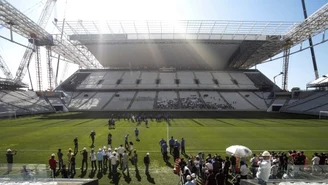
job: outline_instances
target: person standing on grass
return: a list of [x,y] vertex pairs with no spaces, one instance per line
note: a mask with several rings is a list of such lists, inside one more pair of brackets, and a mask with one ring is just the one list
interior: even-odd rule
[[270,174],[271,170],[271,163],[270,159],[271,155],[268,151],[264,151],[262,154],[263,159],[258,163],[259,167],[256,175],[258,179],[258,183],[261,185],[267,185],[267,182],[269,179]]
[[58,157],[59,167],[59,171],[60,171],[63,165],[63,154],[61,150],[62,149],[58,149],[57,155]]
[[96,152],[95,154],[93,147],[91,150],[90,157],[92,169],[93,171],[94,167],[96,171],[97,170],[97,166],[96,161],[97,161],[97,157]]
[[167,142],[162,138],[159,142],[159,144],[161,148],[161,154],[163,152],[162,149],[162,145]]
[[68,169],[67,170],[69,171],[71,167],[71,158],[72,154],[71,156],[72,150],[70,147],[69,150],[67,154],[67,162],[68,166],[67,167]]
[[103,168],[102,164],[103,156],[102,149],[100,147],[97,153],[97,157],[99,170],[100,172]]
[[125,139],[125,144],[124,145],[125,149],[128,149],[129,148],[129,144],[128,140],[129,134],[127,134],[126,136],[125,134],[124,141]]
[[136,150],[135,149],[134,154],[132,158],[133,165],[135,166],[135,171],[138,171],[138,164],[137,166],[138,159],[138,155]]
[[146,128],[150,128],[148,126],[148,119],[143,120],[145,121]]
[[108,142],[108,148],[112,148],[111,144],[112,146],[112,134],[110,133],[109,132],[108,137],[107,142],[108,140],[107,144]]
[[102,154],[103,156],[103,168],[106,169],[107,169],[108,166],[107,165],[108,161],[107,150],[106,146],[103,146]]
[[112,170],[111,170],[113,174],[113,175],[117,173],[117,169],[118,163],[119,162],[117,157],[115,152],[114,154],[113,152],[113,154],[110,159],[111,163]]
[[94,146],[94,142],[96,133],[94,130],[92,130],[89,137],[92,139],[92,146]]
[[173,137],[172,135],[170,140],[169,140],[170,154],[172,155],[173,150],[175,142],[174,138]]
[[74,176],[76,173],[75,164],[76,166],[75,154],[74,153],[70,154],[72,155],[71,158],[71,166],[70,173],[71,171],[71,176]]
[[49,166],[51,170],[51,178],[55,178],[56,169],[57,165],[57,161],[55,159],[55,154],[52,154],[50,159],[49,160]]
[[7,159],[8,167],[7,165],[8,169],[8,174],[11,170],[12,172],[13,160],[13,156],[17,154],[17,151],[16,150],[12,151],[11,149],[7,149],[6,157]]
[[181,140],[181,154],[185,155],[186,154],[185,151],[185,141],[183,137]]
[[122,172],[123,174],[126,169],[127,171],[128,175],[129,173],[129,169],[128,165],[129,161],[129,157],[126,151],[126,149],[123,154],[123,165]]
[[145,174],[149,174],[149,169],[150,161],[149,154],[148,152],[144,158],[144,163],[146,168],[145,169]]
[[88,161],[87,163],[88,157],[88,153],[86,149],[86,148],[85,146],[81,152],[80,152],[82,156],[82,164],[81,169],[83,172],[84,165],[85,163],[86,167],[85,171],[87,171],[88,167]]
[[78,139],[76,136],[73,141],[74,143],[74,154],[75,156],[78,152]]
[[168,147],[165,141],[162,145],[161,150],[163,157],[164,162],[168,162],[168,157],[167,152],[168,154],[167,149]]
[[137,127],[135,130],[135,133],[136,141],[139,141],[139,131]]

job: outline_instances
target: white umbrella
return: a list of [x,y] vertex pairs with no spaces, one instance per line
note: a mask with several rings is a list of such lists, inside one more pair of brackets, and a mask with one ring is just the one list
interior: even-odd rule
[[244,146],[240,145],[233,145],[231,146],[226,149],[226,153],[230,155],[233,155],[237,157],[247,157],[252,155],[252,151],[248,148]]

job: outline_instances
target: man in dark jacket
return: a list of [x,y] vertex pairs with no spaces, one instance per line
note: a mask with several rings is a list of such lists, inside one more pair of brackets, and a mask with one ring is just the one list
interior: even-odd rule
[[144,163],[146,168],[145,169],[145,173],[148,174],[149,174],[149,169],[150,161],[149,154],[148,152],[144,158]]
[[8,174],[11,170],[12,172],[13,160],[13,156],[17,154],[17,151],[14,150],[13,152],[11,149],[8,149],[6,155],[8,166]]

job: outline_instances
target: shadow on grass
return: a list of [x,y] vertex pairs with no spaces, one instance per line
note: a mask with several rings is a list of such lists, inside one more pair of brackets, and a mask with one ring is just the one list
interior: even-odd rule
[[149,173],[147,173],[146,176],[147,176],[147,180],[149,183],[156,184],[154,178],[153,179]]
[[141,181],[141,177],[139,171],[140,170],[136,170],[136,176],[135,174],[136,179],[140,182]]
[[258,123],[248,120],[244,119],[240,119],[240,121],[248,122],[249,123],[254,124],[258,126],[267,126],[264,124]]
[[82,170],[80,175],[77,177],[84,178],[86,176],[87,172],[87,170]]
[[90,122],[96,120],[94,119],[89,119],[91,120],[83,121],[73,125],[74,126],[82,125],[82,124]]
[[220,119],[216,119],[216,121],[218,121],[231,126],[236,126],[234,124],[230,123],[227,122]]
[[94,178],[96,171],[97,170],[91,170],[88,177],[92,179],[93,178]]
[[119,173],[115,173],[117,174],[113,174],[112,178],[113,179],[109,182],[116,185],[118,185],[121,177],[121,174]]
[[192,119],[193,122],[200,126],[204,127],[204,125],[198,121],[194,119]]
[[127,175],[124,173],[122,173],[125,180],[126,183],[127,181],[128,185],[131,181],[132,180],[129,173]]

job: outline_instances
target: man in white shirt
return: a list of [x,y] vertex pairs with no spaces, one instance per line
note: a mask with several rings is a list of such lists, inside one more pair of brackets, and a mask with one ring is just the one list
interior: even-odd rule
[[122,160],[123,154],[125,150],[126,149],[122,146],[124,145],[120,145],[120,147],[118,149],[120,164],[120,169],[122,169]]
[[122,158],[123,165],[122,172],[123,174],[126,169],[129,176],[129,169],[128,165],[129,161],[129,157],[126,151],[124,151],[123,156],[123,160]]
[[256,175],[258,179],[258,183],[261,185],[267,185],[267,182],[269,178],[271,170],[271,164],[270,159],[271,155],[268,151],[264,151],[262,154],[263,159],[258,163],[259,167]]
[[318,171],[318,167],[320,160],[319,155],[318,157],[318,153],[315,153],[313,159],[312,157],[313,169],[314,171],[312,172],[314,172]]
[[247,176],[249,172],[249,170],[244,161],[241,161],[240,163],[241,167],[240,165],[240,171],[241,179],[247,179]]
[[90,153],[90,157],[92,169],[93,170],[95,166],[95,170],[97,170],[97,166],[96,161],[97,161],[97,157],[96,153],[95,153],[93,148],[92,148]]
[[116,153],[115,153],[111,156],[110,160],[111,160],[112,171],[113,175],[117,173],[117,169],[118,159],[116,155]]

